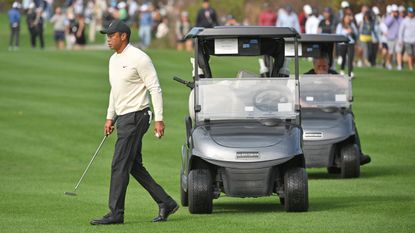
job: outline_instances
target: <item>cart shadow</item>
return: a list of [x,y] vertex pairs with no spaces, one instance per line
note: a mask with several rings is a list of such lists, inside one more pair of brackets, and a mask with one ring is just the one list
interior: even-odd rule
[[[361,172],[360,177],[354,179],[369,179],[381,177],[392,176],[403,172],[402,169],[394,167],[370,167],[370,165],[367,167],[361,167]],[[327,171],[324,170],[320,171],[307,171],[308,175],[308,178],[312,180],[330,180],[343,179],[340,174],[329,174]]]
[[279,201],[277,197],[275,201],[276,202],[262,203],[251,203],[253,202],[247,203],[238,202],[226,203],[214,203],[214,212],[217,213],[224,213],[222,214],[231,213],[260,213],[277,212],[281,212],[285,211],[282,205],[279,204]]
[[378,206],[388,204],[393,200],[397,202],[403,202],[414,201],[415,198],[408,196],[375,196],[347,196],[325,197],[313,198],[310,202],[310,207],[309,212],[316,212],[339,209],[343,211],[349,208],[353,208],[366,209],[374,206]]

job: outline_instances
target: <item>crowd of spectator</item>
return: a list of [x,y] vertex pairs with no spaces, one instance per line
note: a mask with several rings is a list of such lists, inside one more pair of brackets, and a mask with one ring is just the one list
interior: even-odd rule
[[[153,39],[159,39],[175,34],[176,49],[192,51],[192,42],[184,37],[189,30],[194,26],[209,28],[220,25],[235,26],[251,24],[265,26],[292,27],[301,33],[314,34],[318,33],[339,34],[347,36],[354,45],[356,50],[348,54],[353,57],[355,66],[382,66],[388,69],[394,69],[401,70],[406,60],[408,69],[413,70],[415,43],[415,22],[413,6],[405,7],[394,4],[386,6],[383,16],[378,6],[361,5],[360,12],[353,12],[348,1],[342,1],[338,12],[334,12],[332,8],[326,7],[321,11],[316,7],[306,4],[298,14],[288,5],[278,9],[273,8],[268,2],[263,4],[257,22],[240,22],[232,15],[219,16],[208,0],[202,0],[193,24],[187,11],[175,8],[174,1],[167,1],[166,5],[161,4],[155,5],[150,1],[124,0],[66,0],[62,6],[55,5],[53,0],[24,0],[14,2],[11,9],[8,13],[10,25],[10,45],[9,50],[17,50],[19,45],[19,32],[21,28],[21,15],[25,13],[27,26],[30,36],[30,45],[34,48],[39,45],[41,49],[45,47],[44,29],[49,21],[53,26],[56,49],[82,49],[86,44],[95,42],[97,32],[107,27],[113,19],[119,19],[133,26],[138,27],[139,46],[144,49],[150,47]],[[343,73],[346,63],[346,49],[340,46],[336,48],[337,62]],[[168,15],[171,11],[176,13]]]

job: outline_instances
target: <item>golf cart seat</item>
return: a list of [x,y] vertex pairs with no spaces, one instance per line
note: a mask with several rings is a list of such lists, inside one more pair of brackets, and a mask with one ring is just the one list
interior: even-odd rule
[[239,71],[236,77],[239,78],[257,78],[258,76],[258,75],[248,71],[242,70],[240,71]]

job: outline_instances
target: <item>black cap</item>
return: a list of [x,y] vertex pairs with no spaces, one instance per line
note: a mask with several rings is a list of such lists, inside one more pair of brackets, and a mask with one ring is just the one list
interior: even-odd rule
[[123,21],[117,20],[113,20],[110,24],[107,29],[104,29],[100,31],[100,33],[105,34],[111,34],[117,32],[123,33],[127,33],[129,36],[131,33],[131,31],[128,25],[126,25]]

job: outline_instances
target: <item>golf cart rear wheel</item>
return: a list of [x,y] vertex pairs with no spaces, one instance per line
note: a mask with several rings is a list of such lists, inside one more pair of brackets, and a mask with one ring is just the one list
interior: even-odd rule
[[339,174],[341,173],[341,169],[337,167],[327,167],[327,170],[329,174]]
[[293,167],[288,169],[285,173],[284,178],[284,193],[285,191],[284,204],[285,210],[288,212],[300,212],[308,210],[308,177],[305,168],[299,167]]
[[208,214],[212,213],[213,203],[213,195],[212,180],[210,172],[208,169],[195,169],[190,172],[188,178],[188,196],[189,212],[193,214]]
[[181,201],[181,205],[185,207],[189,206],[188,205],[188,192],[186,192],[183,188],[183,184],[182,180],[183,174],[181,171],[180,176],[180,189]]
[[359,177],[360,175],[360,156],[358,146],[355,144],[349,144],[344,146],[341,150],[341,177],[344,178],[352,178]]

